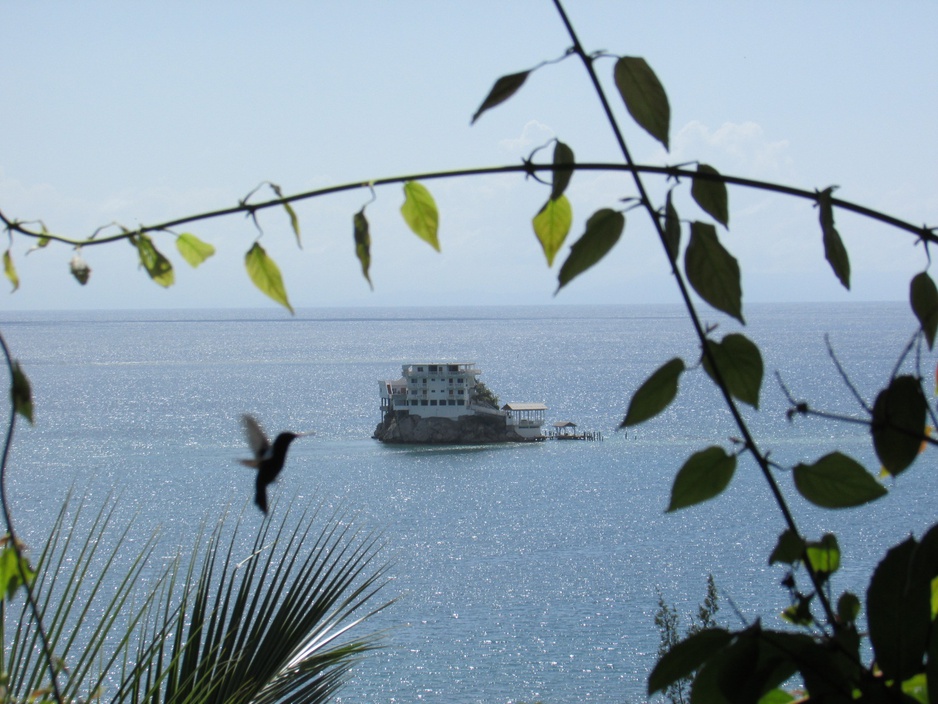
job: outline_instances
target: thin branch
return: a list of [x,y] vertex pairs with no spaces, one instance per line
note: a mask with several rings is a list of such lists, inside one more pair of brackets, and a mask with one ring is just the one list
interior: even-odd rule
[[[63,696],[58,682],[56,660],[32,587],[31,579],[25,570],[23,564],[25,560],[18,537],[14,529],[6,489],[6,481],[8,461],[16,420],[16,405],[11,397],[9,420],[0,463],[0,506],[10,539],[10,543],[16,555],[17,568],[42,643],[43,653],[50,676],[55,701],[59,704],[64,704]],[[11,378],[12,387],[14,370],[11,355],[2,333],[0,333],[0,344]]]

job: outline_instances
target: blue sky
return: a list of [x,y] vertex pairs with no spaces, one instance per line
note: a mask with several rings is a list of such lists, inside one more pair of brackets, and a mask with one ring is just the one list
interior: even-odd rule
[[[570,43],[548,0],[344,2],[87,2],[0,3],[5,39],[0,48],[0,210],[19,220],[42,220],[51,231],[78,238],[114,221],[132,227],[233,205],[263,180],[277,183],[288,193],[334,184],[426,171],[513,164],[556,136],[571,146],[580,161],[615,161],[617,152],[582,67],[574,58],[538,70],[511,100],[468,124],[496,78],[562,55]],[[611,81],[613,59],[597,62],[625,129],[634,156],[640,162],[673,164],[701,159],[721,171],[813,189],[838,184],[837,195],[917,223],[938,224],[938,140],[934,136],[938,101],[938,3],[838,3],[624,2],[568,2],[568,11],[587,49],[646,58],[668,91],[672,114],[670,155],[629,121]],[[441,211],[440,254],[410,234],[399,215],[400,187],[381,188],[367,211],[372,233],[372,292],[361,275],[352,245],[352,216],[370,197],[364,191],[298,204],[304,247],[299,251],[283,211],[261,214],[262,243],[281,267],[293,306],[454,304],[653,303],[677,300],[666,261],[642,213],[628,212],[625,234],[608,258],[555,296],[557,270],[568,246],[549,269],[529,224],[549,192],[519,176],[428,183]],[[897,300],[906,298],[909,278],[926,264],[910,237],[842,214],[836,218],[853,265],[853,294],[843,292],[823,258],[816,210],[806,203],[737,189],[730,191],[731,229],[720,237],[744,267],[744,301]],[[217,255],[195,271],[181,260],[168,236],[156,243],[175,263],[178,283],[167,291],[150,282],[125,243],[84,249],[92,280],[83,288],[67,273],[72,251],[60,245],[26,255],[31,243],[16,237],[11,245],[22,287],[5,301],[7,309],[275,306],[251,286],[241,263],[258,232],[240,216],[188,228],[218,249]],[[580,173],[567,191],[575,211],[571,245],[591,213],[635,193],[620,176]],[[682,194],[676,202],[683,219],[704,217]],[[652,198],[662,200],[668,184],[650,180]]]

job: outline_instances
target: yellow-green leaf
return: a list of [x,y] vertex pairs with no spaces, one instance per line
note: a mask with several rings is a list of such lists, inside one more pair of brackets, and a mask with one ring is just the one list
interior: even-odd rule
[[29,564],[25,557],[21,556],[12,545],[8,545],[0,551],[0,593],[4,599],[9,600],[14,596],[16,591],[26,583],[32,583],[35,577],[35,572]]
[[840,568],[841,554],[836,536],[831,533],[827,533],[817,542],[808,542],[806,548],[806,555],[813,569],[824,576],[833,574]]
[[193,267],[197,267],[211,256],[215,254],[215,249],[212,245],[207,243],[190,233],[183,233],[176,238],[176,246],[178,251],[189,264]]
[[636,122],[667,149],[669,148],[670,107],[665,90],[653,71],[644,59],[639,57],[621,57],[616,63],[614,70],[614,80],[628,111]]
[[598,263],[612,248],[617,242],[625,228],[625,216],[620,212],[605,208],[597,211],[588,219],[585,232],[572,246],[571,250],[558,275],[558,291],[579,275]]
[[294,310],[289,302],[279,267],[274,262],[259,243],[255,242],[251,249],[245,254],[245,266],[251,280],[258,289],[273,300],[286,308],[293,314]]
[[[294,209],[289,202],[284,202],[283,206],[290,219],[292,229],[295,235],[299,247],[302,248],[299,221]],[[279,198],[284,198],[281,188],[276,184],[271,183],[270,186],[277,196]]]
[[567,237],[572,224],[572,208],[567,198],[562,195],[555,199],[549,199],[532,220],[533,229],[542,247],[549,267],[551,266],[557,252]]
[[413,232],[419,237],[431,245],[435,250],[440,251],[438,237],[439,215],[434,199],[427,189],[420,183],[413,181],[407,181],[403,187],[405,198],[401,211],[403,218]]
[[531,71],[525,71],[500,77],[495,83],[485,99],[471,119],[471,125],[487,110],[503,102],[512,96],[523,84]]
[[696,203],[706,212],[725,227],[728,227],[729,214],[727,189],[724,183],[718,179],[719,174],[715,168],[705,164],[698,164],[697,173],[692,181],[691,194]]
[[709,223],[694,222],[691,226],[691,237],[685,252],[685,271],[688,279],[694,289],[707,303],[735,318],[745,324],[742,314],[742,295],[740,279],[740,271],[737,261],[722,245],[718,240],[715,227]]
[[12,284],[13,286],[12,291],[16,291],[19,287],[20,281],[12,259],[12,255],[9,249],[5,251],[3,258],[5,275]]
[[137,248],[140,262],[152,280],[163,287],[168,287],[174,283],[174,274],[172,266],[168,259],[156,248],[149,236],[145,235],[139,235],[130,238],[131,243]]
[[33,402],[31,394],[31,385],[19,362],[14,360],[12,364],[12,379],[11,396],[14,409],[32,424],[34,423],[33,406]]
[[354,238],[356,255],[360,262],[363,274],[369,285],[373,291],[373,286],[369,275],[370,259],[370,246],[371,242],[369,228],[369,224],[365,216],[363,208],[353,216],[353,234]]

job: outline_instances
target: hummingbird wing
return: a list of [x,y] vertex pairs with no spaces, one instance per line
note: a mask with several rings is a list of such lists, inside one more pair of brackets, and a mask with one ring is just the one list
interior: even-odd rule
[[253,416],[244,413],[242,420],[248,443],[256,459],[260,459],[269,454],[270,448],[270,444],[262,428]]

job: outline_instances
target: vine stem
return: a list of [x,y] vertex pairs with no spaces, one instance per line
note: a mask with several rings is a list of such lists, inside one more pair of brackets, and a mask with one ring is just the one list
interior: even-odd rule
[[[20,546],[19,540],[14,528],[6,490],[7,466],[15,427],[17,410],[11,394],[10,413],[6,436],[0,460],[0,506],[12,546],[16,554],[16,563],[30,610],[33,615],[42,644],[43,652],[49,672],[54,697],[57,704],[63,704],[64,700],[58,681],[55,658],[39,607],[36,601],[31,581],[24,568],[25,559]],[[14,372],[13,362],[5,339],[0,332],[0,344],[10,375],[12,389]]]
[[[124,229],[114,234],[98,237],[99,232],[111,226],[100,227],[90,238],[71,238],[25,227],[23,222],[9,217],[0,210],[0,220],[6,229],[35,239],[53,241],[77,247],[100,245],[152,232],[166,232],[180,226],[240,214],[253,216],[259,211],[344,192],[405,183],[409,181],[427,181],[500,174],[550,172],[567,168],[575,171],[626,172],[634,174],[654,174],[676,179],[684,178],[712,180],[727,184],[800,198],[818,203],[818,192],[771,182],[722,174],[701,173],[684,167],[625,163],[583,162],[565,167],[527,162],[523,164],[473,168],[435,172],[421,172],[366,181],[356,181],[289,195],[251,204],[241,200],[238,205],[177,218],[153,225],[143,225],[134,230]],[[831,198],[832,206],[913,234],[923,243],[938,245],[938,236],[933,228],[914,224],[901,219],[843,199]]]
[[[707,336],[677,263],[668,256],[668,246],[660,216],[652,203],[639,173],[633,169],[633,180],[639,195],[639,201],[648,214],[651,220],[666,255],[671,263],[672,272],[695,332],[701,344],[703,353],[713,370],[716,383],[743,439],[745,448],[755,460],[764,477],[789,529],[797,535],[801,535],[790,509],[773,475],[767,458],[759,449],[729,390],[709,347]],[[573,44],[573,49],[583,62],[626,163],[633,164],[633,160],[610,104],[593,65],[593,60],[584,50],[560,0],[552,0]],[[822,582],[805,554],[804,562],[829,624],[836,630],[837,622],[829,599],[822,588]]]

